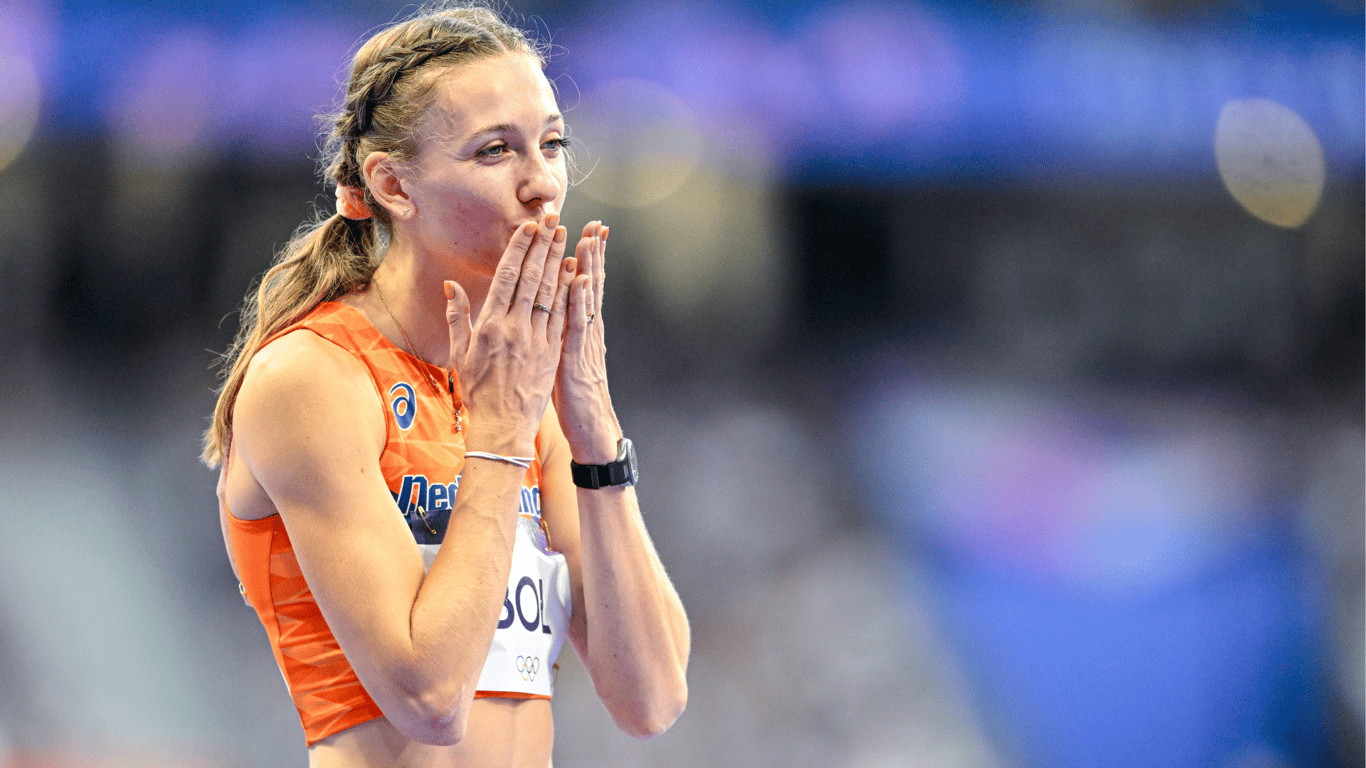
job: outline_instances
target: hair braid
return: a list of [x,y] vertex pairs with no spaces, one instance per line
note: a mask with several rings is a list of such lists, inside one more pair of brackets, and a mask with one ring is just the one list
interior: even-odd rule
[[333,115],[320,167],[327,182],[361,189],[374,217],[357,221],[334,214],[300,227],[243,305],[241,327],[232,347],[223,357],[225,376],[200,458],[214,467],[226,456],[232,421],[232,409],[249,364],[259,348],[277,332],[302,318],[320,303],[367,287],[379,263],[390,223],[388,212],[376,202],[365,185],[361,162],[373,152],[383,152],[401,163],[416,155],[416,139],[413,132],[434,100],[432,92],[438,65],[452,66],[482,57],[514,52],[529,54],[544,66],[544,57],[526,35],[488,8],[439,5],[422,9],[412,18],[396,23],[372,36],[355,54],[342,108]]
[[358,138],[369,130],[375,106],[387,100],[391,95],[397,82],[403,75],[417,70],[427,63],[444,56],[463,53],[474,47],[476,40],[491,48],[498,48],[497,43],[489,36],[483,34],[482,39],[472,37],[430,38],[416,43],[409,47],[388,52],[368,68],[361,82],[365,84],[364,89],[356,93],[353,100],[348,100],[348,111],[354,114],[350,136]]

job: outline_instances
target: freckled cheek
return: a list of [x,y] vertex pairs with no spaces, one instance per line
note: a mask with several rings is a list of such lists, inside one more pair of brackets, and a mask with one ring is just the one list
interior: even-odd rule
[[439,226],[443,230],[441,239],[451,246],[463,249],[501,251],[507,246],[509,225],[507,206],[502,204],[484,189],[450,193],[444,196],[445,208],[439,215]]
[[505,227],[503,219],[484,206],[456,206],[444,220],[443,225],[449,245],[478,250],[500,250],[507,246],[506,239],[502,232]]

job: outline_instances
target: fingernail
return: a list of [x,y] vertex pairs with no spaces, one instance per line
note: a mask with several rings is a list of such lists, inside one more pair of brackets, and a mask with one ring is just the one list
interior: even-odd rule
[[524,237],[529,237],[533,236],[537,228],[537,224],[534,222],[528,222],[520,228],[519,234]]
[[451,300],[454,299],[454,283],[448,280],[443,283],[444,292],[447,300]]
[[556,227],[554,238],[554,242],[561,243],[565,241],[567,237],[567,229],[564,227]]
[[610,228],[605,226],[602,229],[602,239],[605,241],[608,237],[610,233]]
[[560,215],[557,213],[552,213],[547,215],[545,221],[546,227],[552,229],[558,226]]
[[576,261],[572,256],[563,260],[563,268],[566,273],[572,274],[576,269]]

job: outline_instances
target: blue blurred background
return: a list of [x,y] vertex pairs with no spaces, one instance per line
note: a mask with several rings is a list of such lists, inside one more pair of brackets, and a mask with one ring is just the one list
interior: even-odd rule
[[[617,408],[643,459],[645,515],[694,622],[690,709],[666,736],[638,743],[615,731],[574,659],[565,658],[557,698],[556,766],[803,766],[1300,768],[1363,765],[1363,254],[1363,9],[1360,0],[1031,0],[666,3],[521,2],[524,24],[553,44],[549,68],[579,146],[568,223],[604,218],[613,227],[608,323]],[[304,766],[302,734],[258,621],[236,593],[215,519],[214,476],[194,459],[214,398],[214,361],[236,331],[238,302],[294,228],[331,197],[316,179],[317,120],[336,100],[344,64],[362,37],[406,8],[373,1],[150,4],[125,0],[0,0],[0,557],[0,766]]]

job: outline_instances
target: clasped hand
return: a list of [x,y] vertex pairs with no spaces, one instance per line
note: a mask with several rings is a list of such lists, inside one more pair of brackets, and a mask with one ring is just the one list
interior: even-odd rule
[[572,257],[564,258],[567,236],[557,214],[547,214],[541,221],[525,223],[513,234],[496,270],[483,307],[472,322],[466,292],[454,280],[445,283],[451,356],[470,415],[467,448],[531,456],[536,432],[552,392],[564,431],[577,460],[598,461],[588,455],[613,450],[619,433],[606,389],[605,356],[600,310],[607,228],[597,221],[587,225]]

